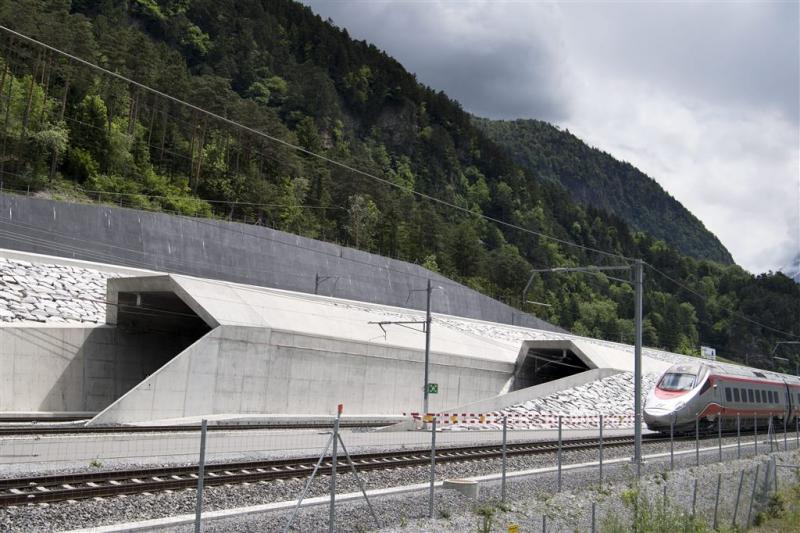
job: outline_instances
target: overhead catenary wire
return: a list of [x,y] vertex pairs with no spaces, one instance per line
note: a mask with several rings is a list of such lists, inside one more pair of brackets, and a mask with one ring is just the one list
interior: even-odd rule
[[162,91],[153,88],[67,52],[20,33],[5,26],[0,25],[0,29],[15,36],[68,58],[79,63],[166,99],[237,128],[241,129],[307,155],[349,171],[446,207],[453,209],[472,216],[477,216],[493,223],[565,245],[611,257],[627,260],[632,260],[622,255],[590,247],[520,226],[516,224],[475,212],[467,208],[405,186],[300,146],[280,138],[242,124],[223,116],[190,103]]

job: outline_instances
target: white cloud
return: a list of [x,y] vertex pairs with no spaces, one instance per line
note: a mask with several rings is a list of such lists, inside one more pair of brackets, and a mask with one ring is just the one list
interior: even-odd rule
[[797,127],[780,114],[722,107],[700,101],[686,102],[645,82],[605,80],[593,76],[591,83],[580,84],[573,95],[574,117],[562,124],[588,143],[597,146],[634,165],[659,181],[662,186],[702,220],[729,249],[737,262],[749,270],[757,272],[779,268],[800,250],[798,230],[800,226],[800,150]]

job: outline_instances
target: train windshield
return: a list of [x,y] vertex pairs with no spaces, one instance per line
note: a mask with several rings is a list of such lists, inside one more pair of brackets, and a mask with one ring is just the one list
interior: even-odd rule
[[683,391],[692,389],[695,383],[696,376],[694,374],[682,373],[667,373],[662,378],[658,386],[661,390],[678,391]]

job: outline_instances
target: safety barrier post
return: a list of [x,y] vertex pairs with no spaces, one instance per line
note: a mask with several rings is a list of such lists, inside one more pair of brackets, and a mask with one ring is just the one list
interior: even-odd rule
[[740,478],[738,486],[735,504],[732,522],[732,527],[735,531],[736,527],[736,519],[738,511],[740,497],[743,483],[744,475],[744,470],[741,470],[740,474]]
[[603,434],[604,418],[602,414],[599,417],[599,484],[602,488],[603,480],[603,441],[604,443]]
[[596,533],[596,502],[592,502],[591,511],[591,533]]
[[434,519],[434,496],[435,474],[436,446],[436,427],[437,419],[433,418],[432,426],[431,445],[431,459],[430,476],[429,499],[429,518]]
[[696,513],[696,507],[697,485],[697,478],[694,478],[693,483],[692,509],[692,515],[691,513],[692,518],[694,518]]
[[195,533],[199,533],[201,529],[202,512],[203,502],[204,478],[205,457],[207,432],[207,420],[203,419],[201,422],[200,447],[200,453],[198,467],[197,496],[196,502],[195,525],[194,529]]
[[718,417],[718,452],[719,462],[722,462],[722,430],[723,418],[721,412]]
[[561,492],[562,484],[562,475],[561,471],[562,465],[562,415],[558,415],[558,449],[557,454],[558,480],[557,484],[558,492]]
[[542,519],[542,533],[546,533],[547,529],[547,519],[546,515],[543,514]]
[[505,503],[506,497],[506,482],[507,454],[506,455],[507,447],[507,415],[504,415],[503,419],[502,434],[502,471],[501,494],[501,501]]

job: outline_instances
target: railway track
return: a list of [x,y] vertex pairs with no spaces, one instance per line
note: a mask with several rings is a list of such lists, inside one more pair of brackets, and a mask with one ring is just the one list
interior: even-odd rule
[[[49,503],[72,500],[187,489],[197,486],[197,466],[179,466],[173,467],[52,475],[35,477],[0,479],[0,507],[38,503]],[[310,475],[319,457],[212,464],[206,464],[204,480],[205,486],[262,482],[300,478]],[[358,454],[352,455],[353,464],[358,472],[411,467],[429,464],[430,450],[421,450]],[[436,463],[484,460],[501,457],[502,451],[499,446],[469,446],[437,450]],[[557,449],[557,442],[551,441],[508,444],[507,456],[551,453]],[[599,440],[594,438],[563,441],[563,451],[598,448]],[[633,437],[606,437],[603,442],[604,448],[632,445]],[[331,457],[322,462],[319,473],[325,475],[331,472]],[[344,472],[350,469],[347,459],[340,456],[338,470]],[[645,440],[659,440],[656,436]]]

